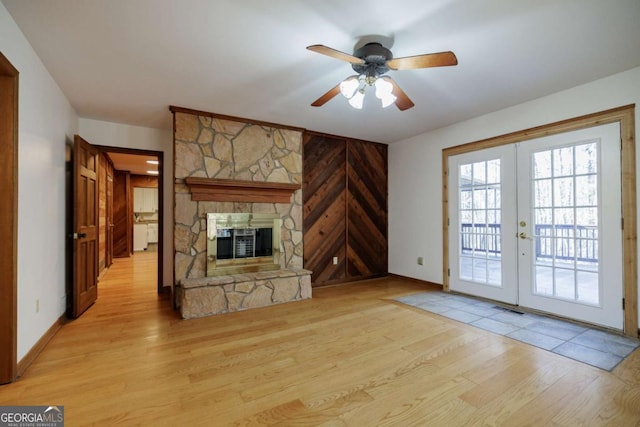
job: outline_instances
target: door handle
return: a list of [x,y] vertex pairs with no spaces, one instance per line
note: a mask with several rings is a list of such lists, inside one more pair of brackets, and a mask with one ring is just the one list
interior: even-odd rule
[[520,232],[520,233],[516,235],[521,239],[526,240],[524,239],[532,240],[534,239],[530,237],[524,232]]
[[86,233],[73,233],[73,237],[75,240],[88,237]]

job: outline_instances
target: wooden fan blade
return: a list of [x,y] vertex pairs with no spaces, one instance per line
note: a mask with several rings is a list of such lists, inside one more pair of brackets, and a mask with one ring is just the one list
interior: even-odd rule
[[312,45],[307,47],[307,49],[333,58],[348,62],[354,64],[363,64],[364,60],[361,59],[354,56],[331,48],[323,45]]
[[406,94],[393,79],[387,76],[379,77],[387,81],[393,85],[393,89],[392,94],[397,97],[395,104],[399,110],[403,111],[412,108],[415,104],[411,100]]
[[400,70],[415,69],[435,67],[446,66],[453,66],[459,64],[454,53],[450,51],[443,52],[413,56],[390,59],[386,64],[389,68],[395,70]]
[[334,87],[328,91],[311,104],[311,106],[318,107],[322,106],[323,105],[334,97],[338,94],[340,93],[340,84],[339,84]]

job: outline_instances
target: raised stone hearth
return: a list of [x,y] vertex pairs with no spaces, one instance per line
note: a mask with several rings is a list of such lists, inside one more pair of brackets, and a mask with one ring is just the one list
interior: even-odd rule
[[271,271],[192,279],[183,279],[175,286],[176,296],[176,303],[183,318],[187,319],[238,311],[311,298],[311,272],[303,269],[284,269]]

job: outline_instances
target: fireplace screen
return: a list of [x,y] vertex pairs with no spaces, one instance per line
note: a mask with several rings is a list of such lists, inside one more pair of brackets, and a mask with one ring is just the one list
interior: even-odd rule
[[280,268],[279,260],[280,248],[280,233],[281,221],[278,215],[266,214],[231,213],[208,213],[207,218],[207,275],[210,276],[276,269]]
[[273,252],[273,243],[272,228],[251,228],[239,229],[217,228],[217,259],[251,258],[255,257],[272,256]]

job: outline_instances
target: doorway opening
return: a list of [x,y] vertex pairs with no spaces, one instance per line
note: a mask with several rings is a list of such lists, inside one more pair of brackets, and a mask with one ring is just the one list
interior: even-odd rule
[[163,263],[163,223],[164,219],[163,204],[164,199],[162,166],[164,161],[163,152],[103,146],[98,146],[101,152],[101,183],[99,187],[100,197],[100,242],[98,267],[100,275],[104,274],[115,258],[135,257],[136,253],[155,253],[157,262],[157,292],[162,293],[166,291],[162,281]]

